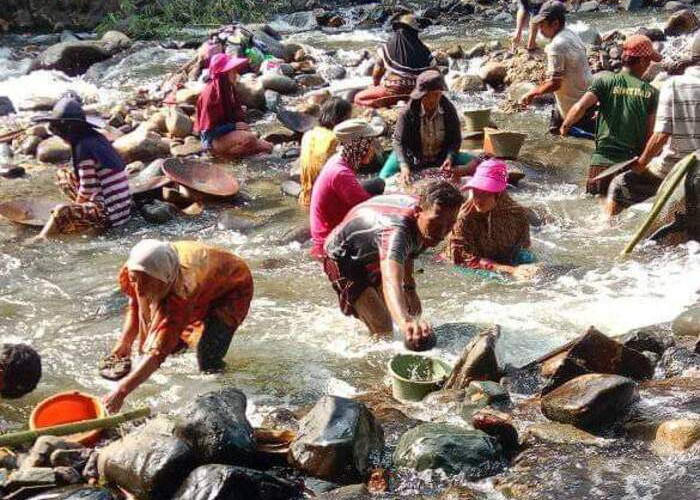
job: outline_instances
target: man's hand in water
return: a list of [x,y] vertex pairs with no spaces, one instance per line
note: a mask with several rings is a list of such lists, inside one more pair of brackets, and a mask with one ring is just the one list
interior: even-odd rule
[[519,101],[519,105],[526,107],[530,106],[534,100],[536,96],[530,93],[528,93],[522,97]]
[[113,414],[118,413],[122,406],[126,397],[126,395],[120,386],[103,398],[103,403],[106,409],[109,414]]
[[131,346],[123,344],[118,344],[111,353],[115,356],[116,356],[120,358],[130,358],[131,356]]
[[419,344],[424,339],[430,336],[433,331],[431,324],[425,320],[413,318],[404,322],[401,328],[407,341],[412,344]]

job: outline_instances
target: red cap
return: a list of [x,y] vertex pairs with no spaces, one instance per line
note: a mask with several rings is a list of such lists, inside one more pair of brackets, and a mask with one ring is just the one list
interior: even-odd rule
[[654,49],[652,42],[646,35],[636,34],[626,38],[623,44],[623,55],[642,58],[648,58],[655,62],[659,62],[662,60],[662,56]]

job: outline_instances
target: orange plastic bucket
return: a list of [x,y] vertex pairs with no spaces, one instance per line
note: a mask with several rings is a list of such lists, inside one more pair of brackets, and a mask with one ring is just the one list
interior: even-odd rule
[[[105,410],[100,399],[90,395],[76,391],[70,391],[57,394],[46,399],[37,405],[30,416],[29,427],[33,430],[58,425],[89,420],[106,416]],[[97,430],[66,436],[65,439],[81,443],[85,446],[92,446],[99,440],[102,430]]]

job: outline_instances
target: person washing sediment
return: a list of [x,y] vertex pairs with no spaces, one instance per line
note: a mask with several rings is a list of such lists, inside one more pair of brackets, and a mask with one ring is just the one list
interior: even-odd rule
[[120,381],[119,386],[104,398],[105,406],[110,413],[119,411],[125,398],[154,373],[169,355],[187,347],[195,348],[199,370],[204,371],[220,370],[226,365],[223,361],[235,332],[247,316],[253,294],[253,280],[250,270],[244,261],[229,251],[197,242],[185,241],[171,243],[146,239],[134,246],[119,274],[119,282],[122,292],[128,296],[129,302],[121,337],[110,356],[116,361],[131,357],[132,345],[138,340],[138,349],[144,356],[137,368]]

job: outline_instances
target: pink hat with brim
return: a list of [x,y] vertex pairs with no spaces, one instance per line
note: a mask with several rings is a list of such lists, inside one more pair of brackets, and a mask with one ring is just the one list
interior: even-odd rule
[[227,54],[220,53],[218,54],[214,54],[211,58],[209,66],[209,71],[211,76],[217,76],[233,70],[238,71],[248,64],[248,59],[246,58],[232,57]]
[[479,164],[474,175],[462,188],[463,190],[470,189],[476,189],[487,192],[494,193],[499,193],[505,191],[507,187],[507,166],[503,161],[495,159],[490,159]]

